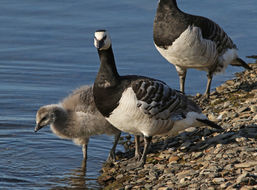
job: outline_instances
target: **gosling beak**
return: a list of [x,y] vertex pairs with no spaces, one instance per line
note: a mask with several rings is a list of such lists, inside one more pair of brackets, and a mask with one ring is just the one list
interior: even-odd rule
[[38,123],[37,123],[35,128],[34,131],[35,132],[36,132],[45,126],[42,126]]

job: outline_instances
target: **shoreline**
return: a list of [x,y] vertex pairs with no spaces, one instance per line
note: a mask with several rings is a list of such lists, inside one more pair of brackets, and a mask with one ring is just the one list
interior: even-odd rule
[[225,82],[211,93],[210,99],[205,101],[200,101],[201,94],[198,94],[192,98],[203,110],[204,114],[208,115],[209,119],[216,122],[225,129],[221,132],[208,128],[190,128],[176,136],[167,138],[168,146],[164,149],[164,142],[167,137],[153,137],[151,148],[144,168],[139,168],[132,170],[125,169],[131,157],[132,159],[134,152],[134,143],[128,136],[124,142],[130,149],[124,153],[120,152],[117,153],[117,162],[110,164],[105,164],[102,169],[98,181],[105,189],[157,189],[161,190],[174,189],[240,189],[244,190],[257,189],[257,61],[250,65],[254,70],[236,73],[234,78]]

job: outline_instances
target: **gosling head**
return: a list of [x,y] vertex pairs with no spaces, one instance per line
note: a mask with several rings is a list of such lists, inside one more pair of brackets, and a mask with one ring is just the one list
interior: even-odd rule
[[36,132],[42,128],[48,125],[50,125],[54,123],[56,119],[55,107],[50,105],[46,106],[44,106],[40,108],[37,112],[36,117],[36,126],[34,130]]
[[111,44],[111,40],[110,36],[106,30],[97,30],[95,33],[94,39],[94,43],[95,47],[99,50],[108,50],[106,49],[110,48]]

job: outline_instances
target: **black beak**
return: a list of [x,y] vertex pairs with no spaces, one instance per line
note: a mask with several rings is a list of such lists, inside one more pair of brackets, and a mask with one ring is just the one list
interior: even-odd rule
[[42,128],[45,127],[40,125],[41,124],[36,124],[36,128],[35,126],[34,132],[36,132]]
[[97,49],[101,49],[102,48],[104,44],[104,40],[100,40],[100,41],[95,38],[95,45]]

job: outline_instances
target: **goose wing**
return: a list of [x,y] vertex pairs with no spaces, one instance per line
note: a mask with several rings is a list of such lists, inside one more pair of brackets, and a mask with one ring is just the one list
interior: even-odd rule
[[218,24],[211,20],[207,18],[199,16],[194,16],[193,22],[192,25],[196,26],[200,28],[201,28],[202,35],[204,39],[207,39],[212,41],[215,42],[218,53],[224,53],[225,50],[235,48],[233,49],[237,49],[236,45],[235,45],[231,39],[226,33]]
[[152,80],[143,79],[132,82],[132,88],[136,96],[137,100],[137,107],[141,109],[145,114],[149,115],[150,118],[165,120],[170,119],[175,120],[179,120],[184,118],[188,108],[187,104],[188,100],[182,93],[172,89],[164,83],[160,81]]

